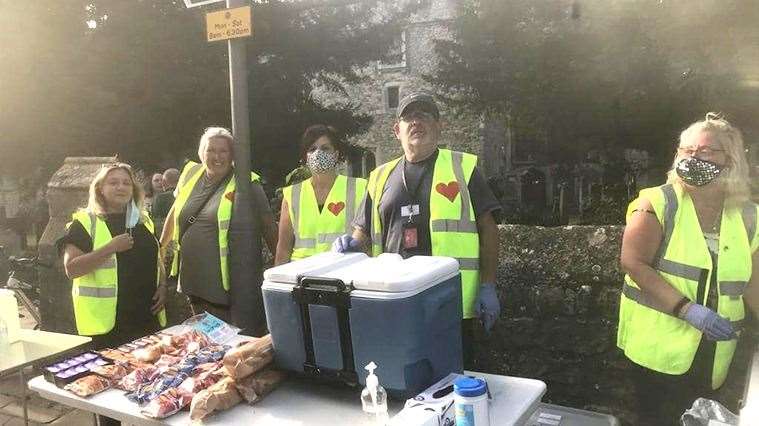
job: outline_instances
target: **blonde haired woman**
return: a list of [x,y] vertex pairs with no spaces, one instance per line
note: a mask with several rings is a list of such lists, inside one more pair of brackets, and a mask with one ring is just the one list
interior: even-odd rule
[[680,415],[699,397],[720,398],[715,392],[725,381],[741,330],[745,314],[744,302],[755,314],[759,312],[759,264],[757,228],[757,206],[749,200],[749,175],[741,132],[715,113],[708,113],[705,120],[694,123],[682,132],[667,184],[642,190],[639,197],[630,204],[622,243],[621,264],[626,273],[621,299],[617,344],[632,363],[639,402],[640,424],[679,424]]
[[67,276],[73,280],[72,295],[77,328],[80,335],[92,336],[96,348],[117,346],[165,326],[165,314],[163,307],[166,295],[165,285],[158,260],[158,245],[152,222],[142,207],[144,193],[129,164],[118,163],[103,167],[97,174],[90,185],[88,207],[74,213],[72,222],[68,223],[66,235],[58,242],[64,253],[64,265]]

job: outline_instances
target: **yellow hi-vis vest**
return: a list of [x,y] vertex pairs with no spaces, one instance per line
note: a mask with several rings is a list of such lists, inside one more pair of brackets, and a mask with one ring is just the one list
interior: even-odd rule
[[[644,198],[650,201],[663,230],[662,241],[652,266],[674,288],[695,303],[706,305],[713,270],[712,260],[701,230],[692,200],[679,185],[667,184],[662,186],[642,190],[638,199]],[[633,362],[655,371],[673,375],[685,374],[690,368],[702,337],[701,331],[655,306],[629,276],[625,276],[621,298],[617,344]],[[717,264],[717,313],[731,321],[736,331],[741,325],[744,318],[743,294],[752,274],[752,255],[759,245],[756,233],[757,205],[747,201],[743,206],[725,208],[722,213]],[[724,383],[737,343],[736,339],[717,342],[711,381],[714,390]],[[637,205],[637,199],[630,203],[628,217]]]
[[292,223],[295,238],[291,260],[301,259],[320,253],[329,251],[334,240],[343,234],[352,234],[352,223],[362,198],[366,190],[367,181],[363,179],[338,175],[335,180],[320,213],[315,194],[311,179],[283,188],[283,196],[287,203],[289,216]]
[[[117,258],[114,254],[107,260],[90,273],[73,279],[72,298],[76,323],[78,334],[89,336],[106,334],[114,328],[117,310],[118,281]],[[88,233],[93,243],[93,251],[102,247],[111,241],[112,236],[105,221],[93,213],[85,210],[79,210],[72,215],[72,219],[78,221]],[[143,213],[142,222],[152,235],[155,231],[154,226],[147,214]],[[164,308],[157,316],[161,326],[166,327],[166,314]],[[158,285],[161,264],[159,255],[156,259],[156,285]],[[126,318],[121,320],[130,320]]]
[[[177,187],[177,194],[173,205],[174,211],[173,218],[174,224],[172,237],[175,251],[172,263],[171,275],[177,275],[179,271],[179,255],[181,251],[179,241],[179,216],[195,185],[206,170],[202,163],[188,162],[180,175]],[[236,185],[234,175],[226,185],[217,210],[217,218],[219,234],[220,267],[223,289],[228,292],[230,287],[229,278],[228,255],[228,233]],[[255,173],[251,172],[251,183],[259,180],[260,176]]]
[[[468,184],[478,160],[476,155],[443,149],[439,149],[434,168],[430,193],[430,234],[432,249],[432,255],[453,257],[458,260],[462,279],[463,319],[475,318],[475,303],[479,289],[479,238],[475,215],[468,188]],[[399,164],[401,157],[376,168],[370,175],[368,185],[368,196],[372,198],[373,210],[371,226],[372,254],[376,256],[383,252],[382,229],[381,217],[379,209],[381,196],[391,171]]]

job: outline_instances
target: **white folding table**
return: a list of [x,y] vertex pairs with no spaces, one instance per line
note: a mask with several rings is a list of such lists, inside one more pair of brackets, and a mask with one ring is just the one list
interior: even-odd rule
[[[324,426],[345,425],[358,426],[371,424],[362,411],[360,400],[361,388],[339,387],[297,378],[289,378],[274,391],[257,404],[251,406],[243,403],[226,411],[214,413],[202,422],[207,425],[231,425],[254,424],[258,426]],[[39,393],[42,397],[65,405],[110,417],[130,425],[186,425],[191,423],[188,410],[182,411],[164,420],[149,419],[140,414],[138,406],[124,398],[124,392],[117,390],[108,390],[88,398],[81,398],[59,388],[39,376],[29,381],[30,389]],[[529,418],[545,392],[547,386],[540,380],[467,372],[486,379],[493,398],[491,405],[491,426],[521,425]],[[392,417],[402,408],[403,402],[390,400],[389,413]]]
[[28,424],[26,389],[26,382],[23,370],[29,366],[42,364],[70,352],[84,349],[89,346],[91,341],[90,337],[26,329],[20,329],[20,340],[11,344],[7,348],[0,352],[0,377],[13,374],[18,372],[20,376],[20,383],[22,390],[22,400],[24,423]]

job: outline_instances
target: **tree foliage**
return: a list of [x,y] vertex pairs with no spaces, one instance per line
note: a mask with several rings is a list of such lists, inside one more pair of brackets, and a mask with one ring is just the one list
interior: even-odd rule
[[532,150],[549,161],[578,160],[590,149],[642,148],[663,159],[668,159],[678,132],[689,123],[702,118],[707,111],[721,111],[751,134],[754,122],[749,118],[759,112],[748,100],[757,96],[743,84],[751,76],[746,73],[746,58],[740,54],[759,34],[755,23],[759,13],[751,3],[734,0],[691,3],[647,0],[624,1],[592,0],[567,2],[550,0],[467,1],[455,24],[456,40],[437,42],[437,50],[442,59],[440,71],[427,79],[454,94],[449,100],[475,110],[508,117],[519,142],[533,143]]
[[[227,50],[226,42],[206,43],[204,12],[215,7],[186,10],[181,0],[38,0],[31,2],[0,1],[0,20],[14,30],[0,35],[0,45],[11,47],[0,51],[4,63],[18,65],[0,78],[4,91],[0,96],[0,127],[3,131],[2,153],[21,169],[42,161],[53,169],[65,155],[117,155],[146,169],[178,163],[183,157],[193,158],[202,129],[211,125],[230,126]],[[341,75],[355,80],[354,67],[379,58],[395,32],[388,30],[392,17],[375,14],[376,1],[344,2],[252,1],[254,36],[248,41],[249,79],[253,168],[275,183],[296,166],[299,136],[305,127],[316,122],[329,122],[351,135],[369,126],[370,118],[356,115],[351,104],[337,110],[326,110],[310,97],[313,81],[340,83],[326,75]]]

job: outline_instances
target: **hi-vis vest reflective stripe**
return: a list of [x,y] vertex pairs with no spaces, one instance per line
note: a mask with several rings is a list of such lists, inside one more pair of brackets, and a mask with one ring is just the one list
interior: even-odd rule
[[326,199],[320,213],[311,179],[283,188],[283,196],[287,203],[295,237],[291,259],[300,259],[324,252],[329,251],[334,240],[343,234],[352,234],[352,223],[361,200],[366,190],[367,181],[363,179],[338,175]]
[[[432,250],[432,255],[453,257],[459,261],[462,280],[463,318],[467,319],[476,317],[474,306],[479,288],[479,238],[475,215],[467,185],[478,161],[475,155],[443,149],[439,149],[434,168],[430,196],[430,231]],[[391,171],[399,164],[401,157],[376,168],[370,175],[368,185],[368,195],[372,198],[373,210],[371,226],[372,252],[374,256],[382,253],[383,249],[381,216],[379,211],[380,199]]]
[[[177,194],[174,204],[174,216],[173,239],[176,252],[172,262],[171,275],[177,275],[179,270],[179,255],[180,251],[179,236],[179,216],[195,185],[205,171],[203,164],[188,162],[185,166],[180,176],[177,187]],[[220,200],[217,216],[219,235],[220,267],[223,289],[229,291],[228,244],[228,233],[236,184],[233,176],[227,184]],[[259,180],[260,176],[255,173],[251,172],[251,183]]]
[[[78,334],[90,336],[106,334],[114,328],[117,308],[118,275],[116,255],[114,254],[96,269],[89,273],[73,280],[72,297]],[[73,214],[72,219],[79,221],[91,237],[93,244],[93,251],[111,242],[112,236],[105,222],[95,214],[81,209]],[[151,234],[155,233],[153,223],[147,215],[143,213],[142,222]],[[161,327],[166,326],[166,316],[164,308],[157,316]],[[158,256],[156,262],[156,285],[158,281],[160,267],[160,261]]]
[[[711,276],[714,267],[699,224],[691,197],[677,185],[668,184],[642,190],[639,197],[650,201],[662,226],[663,236],[660,247],[654,258],[653,266],[666,281],[694,303],[705,304],[711,282]],[[631,360],[642,366],[663,373],[676,375],[685,374],[690,368],[703,334],[696,328],[664,311],[652,303],[629,276],[625,276],[621,298],[617,344]],[[722,213],[717,264],[717,313],[731,321],[736,329],[741,327],[744,316],[743,294],[752,273],[752,254],[759,245],[759,239],[756,235],[757,205],[747,201],[743,206],[725,208]],[[711,381],[714,390],[724,383],[738,340],[717,342]],[[628,216],[637,205],[638,200],[634,200],[628,209]]]

